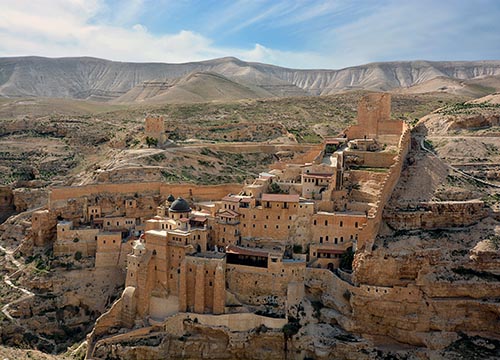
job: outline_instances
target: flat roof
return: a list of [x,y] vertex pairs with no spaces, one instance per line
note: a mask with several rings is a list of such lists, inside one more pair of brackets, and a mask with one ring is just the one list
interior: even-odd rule
[[223,198],[222,197],[222,201],[233,202],[239,202],[241,199],[237,197],[230,195],[228,195]]
[[158,236],[167,236],[167,231],[165,230],[149,230],[144,233]]
[[294,195],[288,194],[262,194],[262,198],[261,199],[262,201],[279,202],[299,202],[300,196],[297,194],[292,194]]

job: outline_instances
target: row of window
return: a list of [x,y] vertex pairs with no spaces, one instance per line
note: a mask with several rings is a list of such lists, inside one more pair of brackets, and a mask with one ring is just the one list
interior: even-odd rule
[[[329,242],[329,236],[327,235],[324,239],[322,235],[319,238],[319,242],[322,243],[323,243],[323,239],[326,241],[324,242]],[[350,240],[354,240],[352,239],[356,238],[354,239],[358,240],[358,234],[356,234],[355,237],[352,235],[350,235]],[[339,238],[335,237],[334,240],[334,244],[338,244],[339,240]],[[342,235],[340,238],[340,242],[343,243],[344,239],[344,238]]]
[[[343,227],[343,221],[340,221],[339,223],[339,227]],[[325,226],[328,226],[328,220],[325,220],[324,223]],[[317,225],[317,221],[316,218],[313,222],[314,225]],[[358,228],[358,222],[355,222],[355,228]]]

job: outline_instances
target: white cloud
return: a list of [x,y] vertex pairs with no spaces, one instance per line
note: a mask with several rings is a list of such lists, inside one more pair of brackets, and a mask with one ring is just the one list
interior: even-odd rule
[[[78,56],[91,56],[123,61],[188,62],[226,56],[233,56],[252,61],[278,63],[290,66],[308,66],[309,61],[314,55],[306,53],[283,52],[267,48],[257,43],[253,49],[225,48],[216,46],[211,39],[190,30],[183,30],[173,34],[156,35],[149,32],[146,26],[137,23],[129,26],[110,25],[97,21],[101,13],[110,11],[105,4],[98,0],[89,1],[79,0],[30,1],[22,0],[5,0],[0,13],[0,56],[16,56],[33,55],[53,57]],[[118,17],[132,19],[127,9]],[[135,8],[141,5],[143,1],[133,1],[130,7]]]
[[[500,39],[498,20],[498,12],[490,7],[486,6],[478,6],[472,2],[463,2],[423,0],[413,2],[392,0],[383,5],[374,8],[372,13],[354,20],[345,25],[330,30],[326,35],[325,47],[329,44],[337,55],[336,59],[339,65],[348,66],[376,61],[417,60],[474,60],[486,55],[491,58],[499,55],[498,47],[488,53],[488,42],[495,45]],[[489,30],[479,32],[477,23]],[[475,57],[471,56],[471,49]],[[483,1],[483,5],[488,3]]]

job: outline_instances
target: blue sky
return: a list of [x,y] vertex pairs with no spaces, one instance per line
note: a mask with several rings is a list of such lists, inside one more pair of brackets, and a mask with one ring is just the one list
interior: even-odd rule
[[72,56],[92,56],[121,61],[156,62],[188,62],[232,55],[243,60],[263,62],[294,68],[328,68],[335,69],[378,61],[416,60],[467,60],[500,59],[500,0],[397,0],[326,0],[277,0],[271,1],[251,0],[157,0],[0,0],[0,56],[36,55],[53,57]]

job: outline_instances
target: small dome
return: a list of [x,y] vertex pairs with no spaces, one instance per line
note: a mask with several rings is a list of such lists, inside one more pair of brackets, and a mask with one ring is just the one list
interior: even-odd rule
[[175,197],[171,194],[170,194],[167,199],[167,202],[171,203],[175,201]]
[[179,197],[172,203],[169,209],[169,211],[174,212],[189,212],[192,210],[191,209],[187,201],[182,198]]

